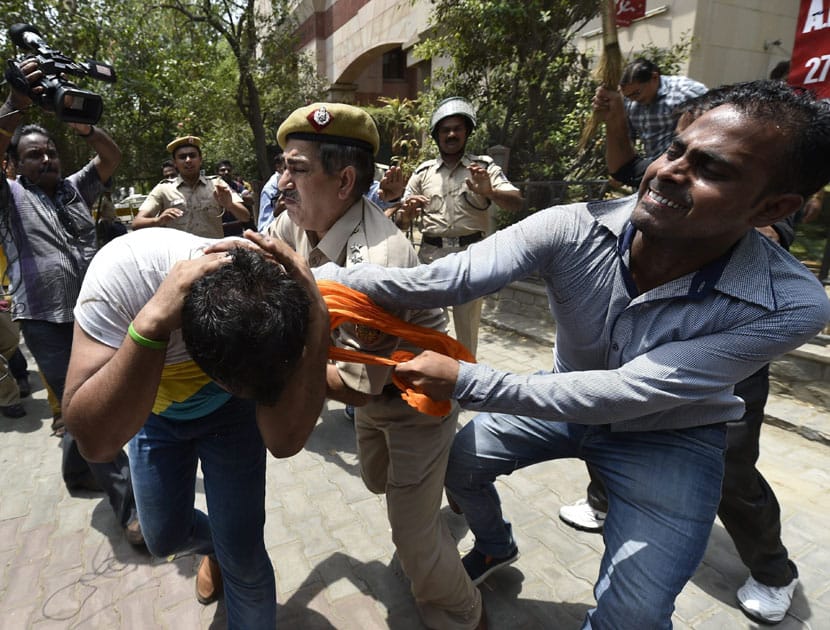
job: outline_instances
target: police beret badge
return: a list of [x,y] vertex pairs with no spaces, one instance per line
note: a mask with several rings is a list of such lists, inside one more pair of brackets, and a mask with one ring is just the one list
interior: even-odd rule
[[314,110],[308,114],[307,119],[314,128],[319,132],[331,123],[333,119],[333,117],[325,107],[321,107]]
[[379,148],[379,135],[374,120],[366,111],[353,105],[340,103],[320,103],[311,104],[294,110],[280,126],[277,132],[277,142],[284,149],[289,138],[308,141],[332,143],[358,147],[376,154]]

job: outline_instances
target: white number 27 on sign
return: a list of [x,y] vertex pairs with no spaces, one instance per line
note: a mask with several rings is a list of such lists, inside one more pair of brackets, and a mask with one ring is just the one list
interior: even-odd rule
[[804,82],[806,84],[825,82],[830,66],[830,54],[826,54],[819,57],[814,57],[808,60],[804,65],[809,69]]

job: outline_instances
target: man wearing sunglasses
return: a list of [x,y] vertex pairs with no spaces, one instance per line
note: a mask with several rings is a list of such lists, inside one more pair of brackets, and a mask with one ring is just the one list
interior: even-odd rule
[[677,108],[686,101],[707,92],[707,88],[701,83],[680,75],[662,75],[657,65],[647,59],[637,58],[624,68],[620,82],[620,90],[624,98],[631,137],[635,142],[638,138],[642,143],[642,155],[651,161],[664,151],[671,141],[678,120]]

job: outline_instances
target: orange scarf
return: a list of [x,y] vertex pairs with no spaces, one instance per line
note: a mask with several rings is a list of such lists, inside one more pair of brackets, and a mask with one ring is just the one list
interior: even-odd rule
[[[460,343],[447,335],[428,328],[409,323],[390,314],[376,305],[364,294],[332,281],[321,280],[316,283],[328,307],[332,330],[348,322],[364,325],[401,338],[419,347],[441,353],[456,359],[475,363],[475,357]],[[331,346],[328,355],[330,359],[340,361],[392,366],[409,360],[414,356],[411,352],[399,350],[392,353],[391,358],[382,357],[355,350]],[[435,416],[446,416],[451,410],[451,401],[434,401],[427,396],[407,386],[393,371],[392,381],[402,392],[402,398],[411,406],[423,413]]]

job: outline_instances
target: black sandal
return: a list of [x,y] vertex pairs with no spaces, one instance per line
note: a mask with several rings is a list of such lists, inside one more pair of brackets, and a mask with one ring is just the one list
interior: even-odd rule
[[55,416],[51,424],[52,435],[58,437],[62,437],[66,432],[65,426],[62,420],[61,416]]

